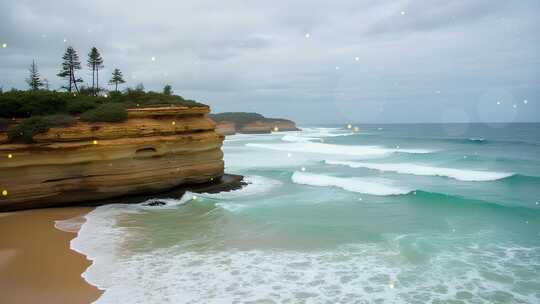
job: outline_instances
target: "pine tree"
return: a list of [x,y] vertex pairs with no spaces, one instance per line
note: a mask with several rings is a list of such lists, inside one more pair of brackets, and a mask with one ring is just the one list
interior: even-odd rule
[[163,90],[163,94],[166,95],[172,95],[172,89],[171,85],[167,84],[167,86],[166,84]]
[[31,90],[35,91],[39,90],[39,88],[43,86],[43,84],[41,80],[35,60],[33,60],[29,70],[30,74],[29,78],[26,79],[26,81],[30,87]]
[[78,93],[79,91],[77,83],[82,82],[82,79],[76,78],[75,74],[75,70],[81,70],[81,64],[78,55],[73,47],[69,46],[66,51],[63,57],[62,70],[56,75],[62,78],[68,78],[69,80],[68,86],[64,87],[66,89],[70,92],[72,92],[73,86]]
[[103,62],[104,62],[97,48],[93,47],[88,55],[88,58],[87,62],[88,66],[92,71],[92,87],[93,93],[95,96],[98,91],[99,93],[99,69],[100,69],[104,67]]
[[126,83],[125,82],[125,81],[121,72],[117,67],[113,72],[112,75],[111,80],[110,78],[109,84],[114,84],[115,86],[115,92],[118,92],[118,84]]

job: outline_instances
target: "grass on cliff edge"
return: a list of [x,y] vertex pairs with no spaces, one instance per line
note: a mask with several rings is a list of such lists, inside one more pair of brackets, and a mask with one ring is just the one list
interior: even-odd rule
[[6,92],[0,92],[0,118],[23,118],[55,114],[61,114],[78,115],[96,108],[102,104],[111,103],[116,103],[121,104],[126,108],[130,108],[150,106],[165,106],[174,105],[190,107],[207,106],[192,100],[188,100],[176,95],[166,95],[161,93],[149,92],[133,89],[128,89],[124,92],[111,92],[107,97],[99,96],[90,96],[81,94],[77,95],[72,93],[40,90],[42,91],[23,91],[13,90]]

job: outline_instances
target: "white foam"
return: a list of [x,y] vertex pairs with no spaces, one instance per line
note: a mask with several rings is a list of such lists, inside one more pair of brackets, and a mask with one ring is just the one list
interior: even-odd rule
[[281,138],[282,141],[291,142],[308,142],[316,140],[319,140],[319,138],[315,137],[300,136],[296,135],[287,134]]
[[483,171],[478,171],[429,166],[406,163],[370,163],[347,161],[336,161],[328,160],[324,162],[331,165],[341,165],[348,166],[352,168],[364,168],[389,172],[396,172],[402,174],[408,174],[426,176],[438,176],[447,177],[462,181],[492,181],[502,179],[514,175],[514,173]]
[[250,147],[267,149],[281,151],[299,152],[337,155],[356,156],[369,158],[374,157],[381,157],[389,155],[389,154],[398,152],[405,153],[429,153],[433,152],[432,150],[420,149],[391,149],[378,146],[340,145],[308,142],[304,142],[300,143],[287,143],[267,144],[249,143],[245,145]]
[[[524,280],[531,285],[539,277],[532,269],[538,266],[538,248],[529,248],[508,250],[502,246],[482,243],[477,248],[455,245],[452,250],[442,250],[429,254],[430,263],[410,263],[403,251],[420,250],[408,245],[417,242],[427,242],[433,239],[448,247],[453,246],[452,239],[436,236],[429,239],[409,235],[381,243],[364,243],[344,245],[334,250],[301,251],[287,250],[238,250],[232,249],[195,251],[186,249],[180,245],[127,255],[110,262],[116,267],[105,267],[104,261],[97,261],[93,267],[111,270],[92,281],[107,289],[96,303],[307,303],[353,303],[359,299],[372,303],[413,303],[420,293],[425,303],[454,301],[458,293],[467,296],[464,302],[493,303],[495,295],[489,295],[493,291],[503,291],[512,295],[515,301],[526,303],[537,303],[538,297],[534,292],[520,293],[515,291],[515,285],[496,279],[501,277],[514,281]],[[508,265],[520,267],[522,273],[508,271]],[[486,272],[493,273],[496,278],[486,276]],[[109,244],[103,238],[100,245]],[[118,230],[113,226],[107,228]]]
[[212,193],[205,193],[198,195],[205,198],[222,199],[232,199],[245,196],[250,196],[254,195],[263,194],[272,190],[277,187],[281,186],[283,184],[278,180],[260,176],[255,176],[245,176],[244,180],[247,184],[247,185],[237,190],[230,191],[226,192]]
[[77,233],[80,229],[80,227],[84,224],[85,220],[83,216],[76,216],[76,217],[64,220],[56,220],[54,223],[55,228],[66,232]]
[[336,177],[327,175],[310,173],[295,171],[291,178],[294,183],[313,186],[334,187],[338,187],[348,191],[373,195],[385,196],[386,195],[393,195],[406,194],[413,190],[393,186],[391,181],[387,180],[377,179],[378,182],[373,182],[374,178],[367,179],[352,177]]

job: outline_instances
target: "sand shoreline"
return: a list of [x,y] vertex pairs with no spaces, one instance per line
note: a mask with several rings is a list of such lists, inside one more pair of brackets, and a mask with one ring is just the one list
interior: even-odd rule
[[55,227],[55,222],[84,216],[94,208],[88,207],[69,207],[65,208],[55,208],[41,209],[13,212],[0,214],[0,289],[2,293],[2,302],[11,303],[90,303],[96,300],[103,292],[84,280],[81,275],[92,263],[83,255],[70,249],[70,241],[76,237],[77,226],[61,226],[61,230]]

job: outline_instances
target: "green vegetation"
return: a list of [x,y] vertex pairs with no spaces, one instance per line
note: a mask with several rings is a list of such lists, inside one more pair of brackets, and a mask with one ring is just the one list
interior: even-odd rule
[[113,71],[110,81],[109,79],[109,84],[114,85],[115,85],[115,92],[118,92],[118,85],[121,84],[125,83],[125,81],[123,78],[122,72],[117,68]]
[[33,143],[33,137],[35,134],[47,132],[51,127],[64,126],[68,126],[74,123],[75,119],[68,115],[57,114],[59,115],[40,116],[36,116],[26,119],[21,123],[8,130],[8,139],[12,142]]
[[168,84],[166,85],[165,86],[163,90],[163,94],[168,95],[172,95],[172,86]]
[[30,69],[29,68],[30,75],[28,79],[26,79],[26,81],[29,86],[31,90],[36,91],[40,89],[43,85],[43,82],[41,81],[37,66],[34,60],[32,63]]
[[103,63],[105,62],[101,56],[101,55],[96,47],[93,47],[88,55],[87,63],[88,67],[92,70],[92,92],[94,96],[100,91],[99,86],[99,70],[104,67]]
[[83,82],[81,78],[77,78],[75,74],[75,70],[81,70],[81,64],[77,53],[73,47],[69,46],[66,51],[62,58],[63,62],[61,67],[61,71],[56,75],[64,79],[68,79],[68,86],[62,87],[71,93],[74,87],[77,92],[79,91],[77,83]]
[[67,111],[71,114],[78,115],[76,114],[81,114],[90,110],[94,109],[100,105],[92,98],[78,98],[67,104]]
[[85,112],[80,116],[81,120],[91,122],[121,122],[127,120],[128,116],[127,112],[123,104],[115,103],[106,103],[108,104],[103,104],[96,108]]
[[[146,92],[134,89],[128,89],[124,92],[112,92],[107,97],[101,96],[92,96],[63,92],[47,91],[43,90],[35,91],[21,91],[13,90],[6,92],[0,92],[0,117],[7,118],[25,118],[38,115],[65,114],[70,114],[77,115],[96,108],[102,104],[113,103],[120,103],[126,108],[132,108],[148,106],[165,106],[174,105],[190,107],[201,106],[205,105],[192,100],[188,100],[176,95],[166,95],[161,93],[151,92]],[[87,93],[91,95],[90,88]]]

